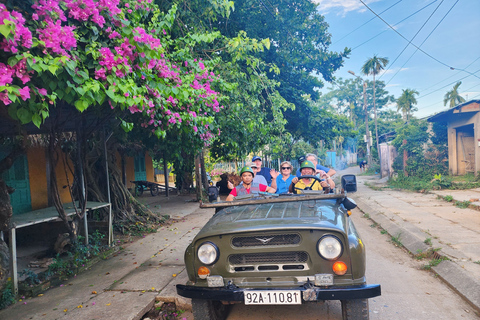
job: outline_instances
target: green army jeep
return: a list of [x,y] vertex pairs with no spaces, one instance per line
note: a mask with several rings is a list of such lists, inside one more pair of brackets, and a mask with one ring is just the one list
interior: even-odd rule
[[[178,294],[192,299],[194,320],[211,320],[226,319],[231,303],[243,303],[247,305],[292,305],[324,300],[341,300],[343,319],[369,319],[368,298],[381,295],[381,285],[367,285],[365,275],[366,262],[364,245],[349,216],[356,204],[346,196],[344,178],[342,178],[343,190],[323,195],[320,191],[305,191],[298,195],[257,195],[252,199],[236,199],[232,202],[219,202],[200,205],[205,208],[216,208],[216,212],[185,250],[185,262],[189,280],[185,285],[177,285]],[[350,185],[346,190],[357,188]]]

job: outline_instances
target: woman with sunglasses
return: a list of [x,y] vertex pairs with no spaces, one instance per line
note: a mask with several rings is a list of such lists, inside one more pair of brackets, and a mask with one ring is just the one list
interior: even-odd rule
[[292,168],[293,168],[290,162],[289,161],[285,161],[281,163],[280,168],[280,173],[276,178],[277,189],[276,192],[277,194],[286,193],[288,192],[288,189],[291,183],[293,178],[295,177],[292,173]]

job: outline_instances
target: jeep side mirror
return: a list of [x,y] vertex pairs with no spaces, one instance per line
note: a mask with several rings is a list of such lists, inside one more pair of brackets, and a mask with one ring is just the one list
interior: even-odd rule
[[343,175],[341,178],[341,184],[343,189],[347,192],[356,192],[357,190],[356,176],[352,174],[348,175]]

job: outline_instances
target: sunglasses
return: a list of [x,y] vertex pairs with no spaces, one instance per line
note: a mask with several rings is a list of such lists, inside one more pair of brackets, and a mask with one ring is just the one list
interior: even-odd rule
[[289,167],[283,167],[280,169],[285,170],[291,170],[291,168]]

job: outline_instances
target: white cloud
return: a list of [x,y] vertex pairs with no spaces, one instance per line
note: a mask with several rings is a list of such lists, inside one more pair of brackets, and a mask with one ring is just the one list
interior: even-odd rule
[[410,69],[408,68],[401,68],[399,71],[398,68],[394,69],[389,69],[385,71],[383,70],[379,73],[383,76],[385,75],[396,74],[394,73],[405,71]]
[[[311,0],[318,5],[318,9],[322,15],[328,13],[333,9],[340,9],[339,15],[344,15],[349,12],[354,11],[365,12],[363,11],[368,10],[360,1],[356,0]],[[379,0],[366,0],[365,2],[367,5],[371,3],[381,1]]]
[[386,88],[393,87],[397,87],[401,85],[399,84],[389,84],[384,87]]

